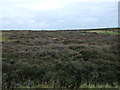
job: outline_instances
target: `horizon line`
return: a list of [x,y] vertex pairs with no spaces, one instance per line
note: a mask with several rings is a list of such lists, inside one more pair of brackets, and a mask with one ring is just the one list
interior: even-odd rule
[[104,29],[102,30],[107,29],[120,29],[120,27],[112,27],[114,28],[110,27],[112,28],[96,28],[84,29],[13,29],[9,30],[11,29],[6,29],[0,30],[1,31],[5,31],[3,30],[8,31],[64,31],[68,30],[66,31],[73,30],[95,30]]

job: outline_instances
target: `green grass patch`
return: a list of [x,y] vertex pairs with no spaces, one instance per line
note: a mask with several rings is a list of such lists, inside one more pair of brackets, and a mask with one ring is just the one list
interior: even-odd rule
[[0,40],[8,42],[17,41],[14,39],[9,39],[9,36],[2,36],[2,40],[1,38]]
[[119,32],[117,31],[107,31],[97,30],[94,30],[90,31],[85,31],[88,32],[93,32],[101,34],[110,34],[115,35],[119,35]]
[[[97,90],[101,88],[109,88],[113,89],[111,88],[115,89],[113,88],[120,89],[120,87],[118,86],[113,86],[115,87],[108,85],[95,85],[97,86],[90,84],[91,85],[82,84],[82,86],[81,84],[79,88],[92,88]],[[39,84],[41,85],[31,87],[29,86],[20,86],[16,88],[56,88],[51,86],[50,86],[46,84]],[[65,87],[55,87],[58,88],[67,88]]]
[[84,84],[79,87],[80,88],[120,88],[119,86],[114,86],[114,87],[110,85],[105,84],[107,85],[95,85],[97,86],[90,84],[88,85]]
[[109,31],[100,31],[102,32],[98,32],[96,33],[105,34],[110,34],[115,35],[119,35],[119,32]]

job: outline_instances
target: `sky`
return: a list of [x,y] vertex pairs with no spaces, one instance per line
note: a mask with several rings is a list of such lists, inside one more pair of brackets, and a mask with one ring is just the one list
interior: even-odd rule
[[57,30],[76,29],[83,29],[102,28],[107,28],[118,27],[118,1],[120,0],[0,0],[0,30]]

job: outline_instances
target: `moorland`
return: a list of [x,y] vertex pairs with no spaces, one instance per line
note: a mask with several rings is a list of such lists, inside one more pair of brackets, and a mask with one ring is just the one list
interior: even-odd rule
[[45,31],[23,30],[6,30],[1,32],[0,35],[2,35],[2,41],[1,39],[2,45],[2,87],[5,88],[60,88],[118,88],[120,85],[120,68],[119,63],[120,59],[119,54],[119,38],[120,34],[119,33],[120,29],[118,28],[110,28],[108,29],[104,29],[82,30],[71,30]]

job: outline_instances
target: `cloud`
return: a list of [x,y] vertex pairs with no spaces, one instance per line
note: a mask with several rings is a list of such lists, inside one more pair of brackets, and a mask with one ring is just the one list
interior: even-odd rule
[[20,4],[17,4],[14,6],[28,9],[35,10],[52,10],[56,9],[63,8],[63,4],[59,2],[48,2],[40,3],[34,2],[32,3],[27,3],[29,4],[24,3]]
[[[0,2],[2,1],[4,2],[0,3],[0,10],[2,7],[2,12],[0,12],[0,18],[2,18],[2,20],[0,20],[2,23],[2,27],[5,29],[56,29],[75,28],[85,28],[105,26],[108,27],[117,26],[117,15],[118,17],[117,10],[117,3],[112,3],[117,0],[103,0],[95,0],[84,0],[86,1],[80,0],[0,0]],[[102,2],[103,3],[98,3],[98,2]],[[86,3],[81,3],[84,2]],[[105,1],[107,2],[104,2]],[[96,3],[93,3],[94,2]]]
[[119,0],[71,0],[69,1],[76,2],[119,2]]
[[23,3],[28,2],[36,2],[40,3],[47,2],[54,2],[58,1],[63,2],[119,2],[119,0],[8,0],[10,1],[6,0],[0,0],[0,2],[5,2],[3,3],[12,2],[16,2],[20,3],[23,2],[21,3],[25,2]]

